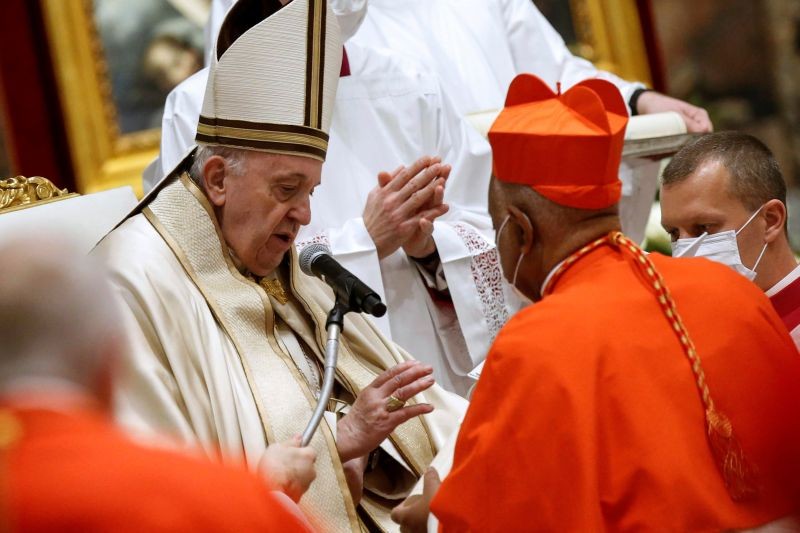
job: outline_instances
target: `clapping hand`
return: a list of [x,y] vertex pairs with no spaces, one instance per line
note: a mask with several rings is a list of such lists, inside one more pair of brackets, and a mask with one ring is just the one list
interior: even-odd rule
[[440,159],[426,156],[417,160],[409,167],[400,167],[391,173],[381,172],[378,176],[378,184],[369,194],[363,215],[365,225],[375,245],[380,259],[392,254],[401,247],[412,257],[424,257],[435,250],[431,235],[433,231],[433,221],[447,212],[449,207],[443,203],[445,183],[452,168],[441,163]]

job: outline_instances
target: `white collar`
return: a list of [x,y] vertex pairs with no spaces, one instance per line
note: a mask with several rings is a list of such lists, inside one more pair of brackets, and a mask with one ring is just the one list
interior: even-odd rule
[[800,263],[786,276],[772,287],[766,291],[766,296],[771,297],[775,295],[784,289],[793,282],[800,277]]

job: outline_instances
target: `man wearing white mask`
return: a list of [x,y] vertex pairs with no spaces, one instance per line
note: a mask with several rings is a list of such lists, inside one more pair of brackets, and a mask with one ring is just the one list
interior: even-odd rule
[[506,107],[488,131],[495,161],[489,199],[504,273],[537,304],[518,312],[503,328],[492,347],[455,444],[453,466],[439,488],[435,472],[426,475],[422,497],[410,497],[392,513],[407,531],[429,531],[427,503],[439,522],[439,532],[571,531],[739,531],[771,522],[769,530],[798,530],[793,516],[800,500],[800,388],[800,357],[765,296],[750,283],[723,266],[699,259],[682,260],[645,254],[621,232],[616,207],[622,189],[616,174],[627,118],[622,99],[608,82],[590,79],[559,96],[533,75],[521,75],[512,82]]
[[[330,247],[336,259],[385,298],[388,306],[387,315],[374,321],[382,333],[433,367],[437,384],[464,396],[474,381],[466,375],[482,360],[495,334],[520,303],[502,281],[485,195],[491,168],[490,146],[460,117],[434,75],[423,73],[411,62],[390,51],[376,49],[348,42],[331,125],[329,152],[323,170],[322,182],[312,199],[312,220],[298,235],[298,246],[320,241]],[[450,211],[432,224],[425,219],[427,237],[421,242],[409,243],[397,226],[425,211],[426,206],[414,208],[409,193],[398,199],[396,194],[417,172],[394,178],[387,171],[404,164],[416,170],[436,164],[437,158],[423,158],[416,167],[410,163],[426,154],[436,155],[453,168],[443,194]],[[170,95],[164,112],[161,158],[163,168],[173,167],[192,144],[207,72],[203,70],[177,87]],[[343,39],[355,32],[367,11],[367,1],[340,0],[329,3],[343,27]],[[209,27],[219,27],[213,13],[223,14],[234,0],[215,0]]]
[[786,186],[777,162],[767,147],[754,137],[739,132],[720,132],[701,137],[678,152],[663,173],[661,192],[662,224],[673,240],[673,255],[685,257],[705,257],[728,265],[754,282],[766,293],[789,330],[796,344],[800,347],[800,269],[789,242],[787,225]]

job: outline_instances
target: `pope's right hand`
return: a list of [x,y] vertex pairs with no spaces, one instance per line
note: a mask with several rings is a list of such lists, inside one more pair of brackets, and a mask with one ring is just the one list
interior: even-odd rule
[[[344,462],[366,455],[376,448],[401,424],[419,415],[430,413],[434,409],[432,405],[425,403],[405,405],[406,401],[431,387],[434,383],[432,366],[411,360],[403,362],[390,368],[377,376],[370,385],[362,389],[347,414],[338,421],[336,440],[340,459]],[[391,406],[390,398],[400,402],[402,406]]]
[[290,440],[270,445],[262,457],[259,467],[273,485],[297,502],[307,490],[316,476],[315,465],[317,453],[311,446],[301,447],[301,436],[297,435]]

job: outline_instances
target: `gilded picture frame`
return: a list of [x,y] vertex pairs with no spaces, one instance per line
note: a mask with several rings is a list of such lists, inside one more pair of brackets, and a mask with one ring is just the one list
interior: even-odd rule
[[[40,0],[69,146],[78,192],[87,193],[127,185],[133,187],[138,196],[142,195],[142,171],[158,154],[160,138],[160,110],[167,92],[160,96],[145,124],[130,126],[131,118],[137,118],[133,109],[120,107],[120,96],[128,96],[128,89],[120,91],[118,80],[115,94],[114,73],[119,71],[119,64],[110,62],[109,52],[96,16],[99,2],[91,0]],[[166,9],[172,9],[171,5],[204,4],[211,0],[172,0],[164,3]],[[200,63],[196,68],[202,67],[202,19],[193,21],[200,39]],[[126,15],[126,4],[133,12],[136,4],[117,1],[117,10]],[[138,60],[124,55],[124,59]]]
[[644,43],[636,0],[533,0],[542,13],[556,29],[572,52],[590,61],[603,70],[609,71],[631,81],[638,81],[651,85],[651,75]]
[[598,68],[612,72],[627,80],[642,82],[651,87],[652,77],[648,60],[637,6],[635,0],[569,0],[577,41],[575,52],[595,64]]

